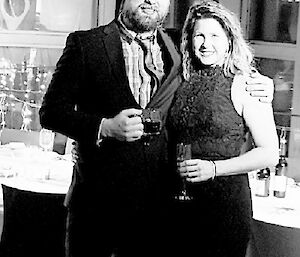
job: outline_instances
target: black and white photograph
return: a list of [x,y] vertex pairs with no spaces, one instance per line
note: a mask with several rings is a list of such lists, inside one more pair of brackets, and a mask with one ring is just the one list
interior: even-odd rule
[[0,257],[279,257],[300,257],[300,14],[299,0],[0,0]]

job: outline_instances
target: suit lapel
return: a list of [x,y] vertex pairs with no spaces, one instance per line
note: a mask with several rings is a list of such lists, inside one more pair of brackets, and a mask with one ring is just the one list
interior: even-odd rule
[[[105,27],[104,31],[105,35],[103,39],[104,45],[108,56],[109,62],[111,66],[112,72],[121,88],[119,93],[125,97],[129,100],[132,101],[138,105],[138,104],[135,100],[130,88],[126,72],[123,53],[122,45],[120,37],[119,31],[114,21]],[[169,95],[174,93],[177,88],[177,86],[170,87],[170,84],[174,78],[174,77],[178,75],[181,64],[181,59],[170,37],[166,34],[160,30],[157,30],[159,34],[167,52],[166,54],[170,56],[172,65],[170,72],[165,76],[167,76],[163,83],[157,90],[148,105],[148,107],[153,107],[158,104],[160,105],[163,100]]]
[[124,84],[125,80],[128,84],[128,80],[126,74],[125,65],[124,63],[122,46],[119,32],[115,23],[111,23],[103,30],[106,35],[103,40],[104,40],[104,45],[114,74],[119,81],[120,83]]
[[119,94],[132,102],[137,104],[131,91],[126,71],[124,59],[122,45],[120,38],[120,34],[116,24],[113,22],[106,26],[103,32],[107,35],[103,39],[104,44],[109,61],[112,71],[113,75],[117,80],[120,87]]
[[170,85],[175,76],[178,76],[181,66],[181,58],[177,50],[176,49],[174,44],[169,36],[159,29],[158,32],[165,47],[167,52],[166,54],[170,56],[171,60],[172,66],[169,73],[167,75],[166,73],[166,78],[160,87],[159,87],[154,95],[148,105],[148,107],[153,107],[157,105],[157,104],[160,105],[163,100],[169,95],[172,95],[176,90],[179,84],[173,85],[172,89]]
[[104,35],[103,41],[106,51],[112,72],[113,75],[116,79],[120,88],[118,91],[118,94],[125,99],[127,99],[133,106],[137,106],[138,104],[135,99],[132,93],[130,88],[125,66],[122,44],[120,37],[120,33],[115,22],[114,21],[107,25],[104,29],[105,37]]

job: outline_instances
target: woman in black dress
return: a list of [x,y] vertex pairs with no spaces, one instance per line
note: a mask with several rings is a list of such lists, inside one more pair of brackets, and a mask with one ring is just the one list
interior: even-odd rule
[[[200,1],[190,7],[183,29],[181,43],[181,51],[183,55],[183,72],[184,82],[178,90],[169,117],[172,143],[184,142],[192,144],[192,159],[179,163],[177,169],[181,177],[187,180],[188,186],[188,192],[194,199],[188,202],[176,202],[174,212],[177,216],[176,228],[178,241],[175,255],[185,257],[195,256],[212,257],[244,257],[250,236],[250,225],[252,214],[251,197],[247,173],[249,171],[275,165],[278,159],[278,142],[271,104],[262,103],[257,99],[249,95],[245,90],[246,85],[245,81],[256,69],[252,66],[253,54],[243,37],[239,22],[235,15],[218,3],[211,1]],[[252,136],[254,143],[254,147],[246,153],[241,153],[241,149],[248,131]]]

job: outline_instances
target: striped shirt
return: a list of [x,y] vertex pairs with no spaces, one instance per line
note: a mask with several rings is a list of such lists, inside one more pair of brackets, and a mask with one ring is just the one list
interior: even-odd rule
[[140,35],[132,31],[128,30],[119,17],[118,23],[121,35],[121,39],[125,63],[126,71],[131,91],[134,96],[135,100],[139,103],[142,108],[145,108],[161,83],[165,74],[164,73],[164,68],[161,49],[157,41],[157,32],[149,34],[149,37],[144,38]]

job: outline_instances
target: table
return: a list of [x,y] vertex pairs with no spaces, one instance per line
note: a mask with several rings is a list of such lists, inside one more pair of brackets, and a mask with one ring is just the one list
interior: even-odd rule
[[0,256],[3,257],[26,257],[25,256],[64,257],[64,240],[65,232],[66,210],[63,205],[64,198],[64,194],[42,193],[23,190],[2,184],[4,200],[4,219],[3,228],[0,245]]
[[64,242],[65,230],[66,210],[63,204],[65,196],[71,181],[73,164],[69,157],[65,156],[61,156],[55,153],[42,152],[40,149],[30,148],[10,149],[7,145],[7,149],[1,153],[2,147],[0,151],[0,181],[3,194],[4,219],[0,245],[0,257],[23,257],[27,256],[64,257]]
[[247,257],[300,257],[300,187],[290,179],[288,184],[286,196],[285,198],[277,198],[272,195],[274,174],[271,174],[270,195],[269,197],[261,197],[255,196],[255,180],[250,180],[250,183],[252,191],[253,215],[252,234],[252,239],[250,243],[249,252]]
[[252,226],[253,237],[250,243],[250,253],[249,257],[299,257],[300,253],[300,229],[281,226],[260,221],[254,220]]
[[[34,147],[27,147],[17,144],[0,147],[0,180],[4,194],[4,224],[0,248],[0,257],[46,256],[57,257],[63,256],[64,229],[66,216],[66,210],[63,205],[64,197],[71,181],[73,163],[68,156],[61,156],[55,153],[43,152]],[[290,181],[285,199],[280,199],[272,196],[266,197],[255,197],[255,180],[252,176],[250,181],[253,203],[253,235],[247,257],[300,257],[300,187]],[[272,194],[272,179],[270,190]]]

